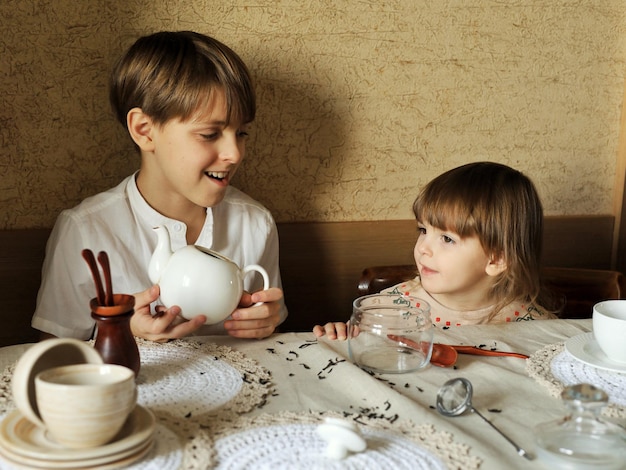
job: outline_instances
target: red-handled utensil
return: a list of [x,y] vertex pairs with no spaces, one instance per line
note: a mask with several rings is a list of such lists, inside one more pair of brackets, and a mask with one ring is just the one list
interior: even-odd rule
[[[434,343],[432,349],[430,363],[435,366],[442,367],[451,367],[456,363],[458,355],[457,351],[453,348],[443,344],[438,343]],[[406,337],[394,335],[386,335],[390,340],[398,342],[400,345],[424,352],[429,347],[428,343],[420,344]]]
[[515,357],[524,359],[528,359],[529,356],[524,354],[512,352],[492,350],[480,348],[472,346],[458,345],[447,345],[457,351],[457,353],[474,355],[491,356],[504,356]]
[[[448,345],[434,342],[431,357],[431,364],[440,367],[450,367],[455,364],[459,353],[464,354],[488,356],[507,356],[527,359],[529,356],[520,353],[488,350],[472,346],[456,345]],[[417,342],[405,337],[393,335],[388,335],[388,338],[411,348],[418,350],[424,350]]]

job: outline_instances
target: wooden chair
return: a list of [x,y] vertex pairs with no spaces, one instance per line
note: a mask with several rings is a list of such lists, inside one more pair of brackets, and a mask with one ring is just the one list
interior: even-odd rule
[[[606,270],[571,268],[546,267],[542,269],[543,286],[555,301],[555,309],[560,318],[591,318],[593,305],[602,300],[626,298],[626,278],[621,272]],[[364,269],[359,279],[358,286],[359,295],[365,295],[379,292],[383,289],[413,278],[418,274],[414,265],[397,265],[393,266],[375,266]]]

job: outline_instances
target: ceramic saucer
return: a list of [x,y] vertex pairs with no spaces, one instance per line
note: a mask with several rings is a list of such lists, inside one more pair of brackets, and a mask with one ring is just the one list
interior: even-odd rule
[[626,365],[610,360],[602,350],[596,341],[592,332],[575,336],[568,339],[565,343],[565,349],[576,359],[586,364],[597,368],[615,372],[626,373]]
[[141,454],[149,446],[156,426],[154,415],[147,409],[137,405],[116,437],[112,442],[99,447],[84,449],[69,449],[61,446],[50,438],[45,431],[28,420],[17,410],[13,411],[6,416],[0,424],[0,453],[15,461],[28,459],[31,465],[35,462],[40,462],[42,467],[79,467],[102,465]]
[[102,470],[109,469],[116,469],[121,467],[125,467],[142,458],[153,448],[153,439],[151,436],[147,441],[137,446],[121,452],[106,456],[90,459],[66,461],[60,460],[55,461],[35,459],[9,452],[5,449],[0,449],[0,456],[9,463],[30,468],[45,469],[49,470],[56,469],[79,469],[83,470],[94,469]]

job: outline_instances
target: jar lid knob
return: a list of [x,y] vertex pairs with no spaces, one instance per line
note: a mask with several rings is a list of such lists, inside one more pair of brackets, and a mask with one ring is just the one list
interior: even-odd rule
[[573,402],[578,405],[603,405],[608,403],[608,394],[601,389],[591,384],[583,383],[566,387],[562,392],[561,397],[564,401]]

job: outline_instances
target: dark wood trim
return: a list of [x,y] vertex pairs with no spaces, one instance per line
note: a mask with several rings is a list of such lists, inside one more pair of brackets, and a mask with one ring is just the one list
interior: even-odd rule
[[543,256],[542,260],[545,266],[586,268],[599,269],[612,269],[612,259],[614,224],[614,217],[609,215],[591,215],[587,216],[547,216],[544,225]]
[[613,252],[613,256],[612,260],[613,268],[621,272],[626,272],[626,171],[626,84],[625,82],[620,122],[620,129],[618,143],[616,171],[615,181],[614,210],[616,217],[614,235]]
[[45,247],[50,231],[49,229],[19,229],[17,230],[0,230],[0,293],[3,302],[2,325],[0,329],[0,346],[28,342],[35,342],[38,338],[38,333],[30,327],[31,318],[35,308],[36,297],[41,279],[41,269],[45,251]]

